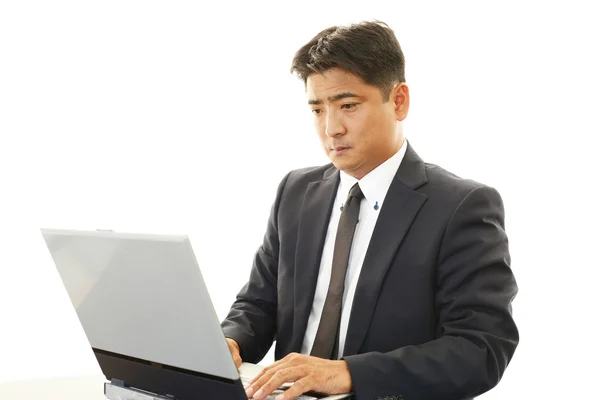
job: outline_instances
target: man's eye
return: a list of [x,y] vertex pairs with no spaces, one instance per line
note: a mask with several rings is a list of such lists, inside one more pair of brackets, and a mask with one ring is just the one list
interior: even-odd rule
[[351,110],[355,108],[356,108],[357,104],[353,103],[347,103],[349,104],[344,104],[343,103],[342,108],[347,110]]
[[323,111],[320,109],[313,109],[311,110],[313,114],[317,115],[321,113]]

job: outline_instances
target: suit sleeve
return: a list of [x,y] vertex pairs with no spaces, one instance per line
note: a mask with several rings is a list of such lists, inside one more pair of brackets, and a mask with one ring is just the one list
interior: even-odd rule
[[345,357],[350,370],[355,393],[359,399],[373,399],[382,395],[395,395],[406,400],[419,399],[459,399],[473,397],[490,389],[498,383],[516,348],[519,337],[512,315],[511,303],[517,292],[517,285],[511,269],[508,242],[504,227],[504,210],[500,195],[492,188],[481,186],[469,192],[455,210],[448,224],[439,250],[437,276],[436,306],[439,317],[437,333],[437,339],[420,345],[399,348],[387,353],[374,352]]
[[272,346],[276,330],[277,300],[277,280],[279,245],[277,217],[283,191],[288,178],[289,174],[282,180],[278,188],[276,199],[271,209],[266,232],[262,244],[255,255],[249,280],[238,294],[226,318],[221,324],[226,337],[232,338],[239,344],[243,361],[247,362],[256,363],[260,361]]

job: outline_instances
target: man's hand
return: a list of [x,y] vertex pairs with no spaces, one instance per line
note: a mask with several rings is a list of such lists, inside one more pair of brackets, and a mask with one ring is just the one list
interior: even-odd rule
[[266,368],[250,382],[246,388],[246,393],[250,399],[262,400],[286,382],[293,382],[293,385],[277,398],[277,400],[291,400],[310,390],[326,394],[338,394],[350,392],[352,388],[351,376],[347,364],[344,360],[329,360],[292,353]]
[[227,343],[232,356],[237,369],[238,368],[242,365],[242,360],[240,354],[240,349],[238,343],[234,340],[230,338],[226,338]]

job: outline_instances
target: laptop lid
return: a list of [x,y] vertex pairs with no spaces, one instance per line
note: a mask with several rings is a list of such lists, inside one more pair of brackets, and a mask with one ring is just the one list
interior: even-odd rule
[[107,379],[119,379],[132,386],[157,393],[169,394],[181,399],[202,393],[212,398],[209,393],[234,399],[245,399],[238,372],[232,359],[190,243],[188,236],[119,233],[110,231],[78,231],[42,229],[42,234],[90,344]]

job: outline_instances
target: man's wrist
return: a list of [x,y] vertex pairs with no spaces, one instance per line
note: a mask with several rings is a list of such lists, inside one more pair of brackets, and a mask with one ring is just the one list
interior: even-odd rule
[[353,387],[352,380],[349,367],[347,362],[343,359],[339,360],[340,361],[335,361],[338,365],[341,372],[340,376],[344,379],[340,382],[341,386],[341,393],[347,393],[352,392]]

